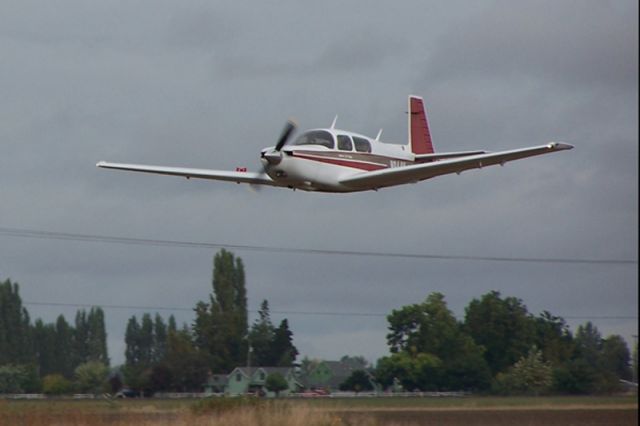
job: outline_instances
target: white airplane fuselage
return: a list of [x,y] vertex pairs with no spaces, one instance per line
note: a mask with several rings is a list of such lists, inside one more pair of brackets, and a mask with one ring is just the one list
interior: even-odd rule
[[[380,170],[393,167],[403,167],[408,165],[415,164],[415,156],[406,145],[384,143],[356,133],[332,128],[313,129],[306,132],[296,140],[299,140],[309,133],[320,132],[332,138],[334,149],[321,145],[298,145],[294,143],[285,147],[282,151],[282,155],[278,164],[273,164],[263,157],[265,153],[273,151],[273,147],[267,148],[262,151],[263,155],[261,159],[266,172],[274,181],[283,186],[308,191],[331,192],[351,192],[364,190],[354,188],[341,183],[345,178],[368,171]],[[343,142],[341,146],[337,142],[339,137]],[[355,145],[354,140],[358,140],[359,146]]]

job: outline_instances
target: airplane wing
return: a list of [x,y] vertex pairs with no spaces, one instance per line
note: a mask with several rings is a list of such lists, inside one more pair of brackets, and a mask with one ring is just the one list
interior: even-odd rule
[[184,177],[227,181],[239,183],[244,183],[276,186],[281,186],[274,181],[264,172],[230,171],[226,171],[203,169],[158,166],[130,164],[112,163],[101,161],[95,165],[101,168],[123,170],[148,173],[160,174]]
[[509,161],[565,150],[572,149],[572,145],[556,142],[545,145],[514,150],[472,155],[460,158],[445,159],[433,162],[395,168],[390,168],[374,171],[361,173],[344,179],[339,182],[353,188],[379,188],[407,183],[416,182],[447,174],[456,173],[471,169],[500,164],[501,165]]

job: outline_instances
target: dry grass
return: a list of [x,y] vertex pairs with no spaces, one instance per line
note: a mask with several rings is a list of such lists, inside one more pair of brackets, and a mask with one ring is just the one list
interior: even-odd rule
[[8,425],[113,426],[127,425],[158,426],[167,425],[192,426],[347,426],[392,425],[399,426],[422,425],[521,425],[634,425],[638,424],[637,397],[625,398],[566,398],[512,399],[474,398],[453,400],[370,399],[330,400],[280,400],[276,401],[228,399],[198,401],[178,400],[141,400],[107,401],[103,400],[85,401],[60,400],[32,401],[0,401],[0,426]]
[[143,404],[116,404],[62,401],[56,402],[43,402],[21,403],[0,401],[0,425],[38,426],[42,425],[71,426],[122,426],[126,425],[157,426],[167,425],[188,426],[344,426],[360,426],[376,424],[374,420],[365,416],[360,420],[355,421],[351,420],[347,421],[329,411],[303,403],[275,402],[253,406],[238,406],[222,410],[192,410],[189,405],[176,406],[171,408],[163,407],[155,403]]

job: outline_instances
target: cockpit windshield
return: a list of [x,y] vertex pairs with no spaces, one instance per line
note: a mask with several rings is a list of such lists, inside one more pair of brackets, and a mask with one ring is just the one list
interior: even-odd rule
[[319,145],[324,146],[330,149],[334,149],[334,142],[333,135],[327,131],[319,130],[314,130],[303,133],[291,144],[293,145]]

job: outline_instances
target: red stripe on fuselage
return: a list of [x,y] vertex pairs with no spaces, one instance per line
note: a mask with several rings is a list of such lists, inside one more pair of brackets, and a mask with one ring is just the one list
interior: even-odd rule
[[[349,159],[332,157],[320,155],[312,155],[294,152],[292,153],[293,157],[314,161],[346,167],[368,171],[372,171],[384,169],[389,167],[389,164],[377,163],[372,161]],[[385,158],[386,161],[391,161],[396,159],[389,159]],[[409,163],[405,160],[397,160]]]

